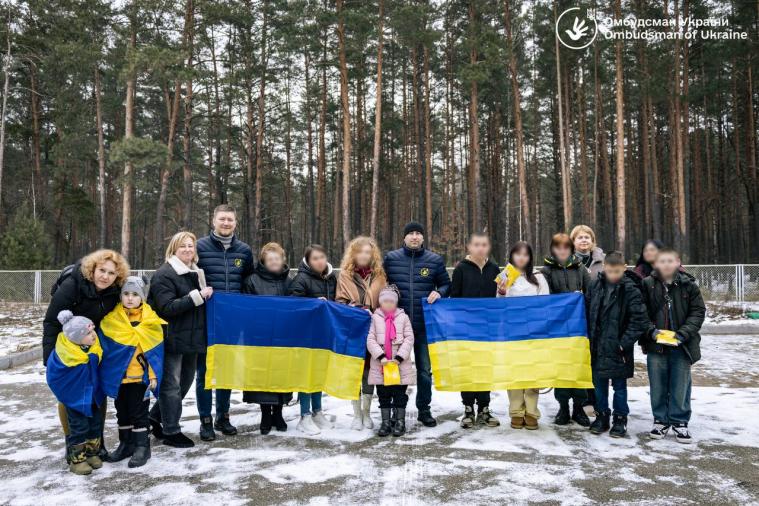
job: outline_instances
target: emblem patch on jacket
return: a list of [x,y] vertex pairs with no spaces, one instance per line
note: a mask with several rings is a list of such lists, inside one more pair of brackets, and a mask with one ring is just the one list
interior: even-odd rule
[[429,268],[428,268],[425,267],[420,269],[420,274],[422,277],[426,277],[429,276]]
[[242,265],[242,259],[238,258],[234,260],[234,263],[235,267],[240,268]]

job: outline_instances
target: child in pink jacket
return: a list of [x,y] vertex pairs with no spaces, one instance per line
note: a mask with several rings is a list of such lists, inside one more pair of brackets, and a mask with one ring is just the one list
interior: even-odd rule
[[[394,284],[381,289],[379,296],[379,306],[372,315],[371,327],[367,339],[367,350],[371,356],[368,383],[377,386],[377,391],[382,420],[378,435],[384,437],[390,434],[397,437],[405,434],[405,411],[408,400],[407,387],[416,383],[416,372],[410,358],[414,343],[414,336],[411,321],[404,311],[398,307],[399,293]],[[384,367],[389,361],[398,364],[401,385],[384,385]]]

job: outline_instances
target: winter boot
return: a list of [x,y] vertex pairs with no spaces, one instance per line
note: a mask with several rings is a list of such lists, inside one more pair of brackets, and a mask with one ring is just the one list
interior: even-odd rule
[[269,434],[271,430],[273,425],[272,406],[267,404],[261,404],[261,414],[260,431],[262,435]]
[[127,428],[118,428],[119,444],[117,449],[110,453],[108,462],[118,462],[127,458],[131,457],[134,452],[134,441],[132,432],[132,428],[131,426]]
[[430,411],[428,409],[423,411],[419,411],[417,418],[417,420],[421,422],[424,426],[429,427],[436,427],[437,423],[436,419],[432,416]]
[[98,456],[102,462],[106,462],[110,459],[109,453],[105,445],[104,435],[102,432],[98,441]]
[[163,443],[169,446],[177,448],[187,448],[194,447],[194,441],[185,435],[181,432],[170,435],[163,434]]
[[308,415],[302,415],[299,422],[295,429],[307,435],[317,435],[321,433],[321,431],[317,425],[313,421],[312,417],[309,413]]
[[604,413],[597,413],[594,421],[590,426],[590,432],[597,435],[601,434],[609,430],[610,426],[610,415],[609,411]]
[[613,417],[613,423],[609,434],[611,437],[620,438],[626,436],[627,419],[627,415],[619,415],[615,414]]
[[587,415],[579,402],[573,402],[573,406],[571,419],[579,425],[583,427],[590,427],[590,421]]
[[133,435],[135,443],[135,447],[134,452],[128,463],[128,468],[140,467],[146,464],[151,456],[150,441],[148,429],[144,428],[133,431]]
[[391,434],[392,429],[391,422],[391,408],[381,408],[381,413],[382,421],[379,429],[377,435],[381,437],[385,437]]
[[536,417],[526,414],[524,418],[524,425],[527,430],[537,430],[539,427],[538,420]]
[[475,421],[475,416],[473,406],[466,405],[464,415],[461,421],[461,428],[473,428]]
[[373,396],[372,394],[362,394],[361,399],[361,405],[362,421],[363,427],[368,429],[372,429],[374,425],[370,415],[371,407],[372,400]]
[[163,430],[162,427],[161,422],[151,418],[149,420],[151,428],[150,432],[155,438],[160,440],[164,438]]
[[76,445],[72,445],[67,448],[67,460],[69,463],[69,471],[75,474],[82,475],[88,475],[92,473],[92,467],[86,461],[85,443]]
[[199,421],[201,421],[200,432],[200,437],[202,441],[213,441],[217,438],[214,429],[213,422],[211,417],[204,417]]
[[283,432],[287,431],[288,426],[283,417],[283,405],[279,404],[272,406],[272,413],[273,423],[277,431]]
[[354,417],[351,425],[351,429],[356,430],[362,430],[364,427],[362,417],[362,407],[361,400],[352,400],[351,403],[353,410]]
[[555,425],[568,425],[570,421],[570,416],[569,405],[568,401],[560,401],[560,407],[559,411],[556,415],[554,421]]
[[520,429],[524,428],[525,424],[525,422],[524,417],[511,417],[510,426],[514,429]]
[[482,425],[490,427],[496,427],[500,425],[500,421],[491,413],[488,406],[485,406],[478,412],[476,422],[478,425]]
[[99,455],[100,455],[100,438],[95,438],[86,440],[85,445],[86,461],[92,469],[99,469],[103,466],[103,462]]
[[392,430],[392,435],[395,437],[399,437],[405,434],[406,430],[405,417],[405,408],[396,408],[394,422]]
[[214,424],[214,429],[221,431],[223,435],[229,436],[233,436],[238,434],[237,428],[230,423],[230,418],[229,413],[225,413],[221,415],[217,414]]

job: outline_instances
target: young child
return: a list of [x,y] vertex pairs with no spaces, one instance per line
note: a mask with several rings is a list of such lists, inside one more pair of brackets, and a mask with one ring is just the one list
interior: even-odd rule
[[[497,264],[489,259],[491,251],[491,243],[489,237],[482,233],[474,233],[470,236],[467,246],[467,255],[462,261],[458,263],[453,272],[450,293],[451,298],[480,298],[495,297],[497,288],[495,280],[500,271]],[[462,428],[472,428],[475,424],[493,427],[500,425],[499,420],[489,411],[490,397],[490,391],[481,391],[477,392],[460,392],[465,411],[461,423]],[[477,402],[476,419],[474,406]]]
[[680,256],[674,249],[662,248],[657,254],[652,275],[643,280],[642,294],[650,322],[648,330],[641,339],[641,345],[647,356],[647,367],[650,384],[650,393],[654,422],[650,435],[651,439],[663,439],[671,427],[679,443],[692,443],[692,438],[687,427],[691,416],[690,396],[691,390],[691,366],[701,358],[699,332],[705,317],[705,304],[694,278],[680,269]]
[[607,254],[604,260],[603,270],[591,285],[586,295],[586,306],[588,313],[588,325],[595,396],[595,407],[596,417],[590,428],[591,433],[600,434],[610,429],[609,390],[609,381],[613,388],[613,422],[610,433],[611,437],[622,437],[626,436],[627,418],[629,411],[627,400],[627,379],[634,376],[634,348],[635,344],[648,327],[648,323],[640,292],[636,284],[637,276],[633,271],[628,270],[622,253],[615,251]]
[[110,454],[109,461],[116,462],[129,458],[128,467],[139,467],[145,464],[151,455],[149,437],[149,397],[151,393],[157,397],[163,366],[163,332],[162,325],[166,324],[146,302],[146,284],[141,277],[129,276],[121,288],[120,303],[101,321],[99,336],[104,352],[100,370],[101,382],[105,394],[115,399],[119,438],[119,447]]
[[102,461],[98,455],[103,421],[99,407],[104,399],[98,379],[98,366],[102,357],[102,352],[93,322],[86,317],[73,315],[68,309],[58,313],[57,318],[64,328],[57,338],[55,348],[48,360],[46,375],[47,383],[59,402],[65,406],[69,427],[69,434],[66,439],[68,464],[70,472],[80,475],[89,475],[94,470],[102,467]]
[[[416,372],[410,358],[414,342],[414,336],[411,321],[404,311],[398,307],[399,293],[394,284],[381,289],[379,296],[379,307],[373,312],[370,330],[367,339],[367,349],[371,357],[368,381],[370,385],[376,385],[382,420],[378,433],[381,438],[391,434],[396,437],[401,436],[405,433],[405,410],[408,402],[407,387],[416,383]],[[400,384],[385,385],[384,374],[385,365],[392,362],[396,364],[400,373]]]
[[[508,279],[503,279],[498,288],[498,297],[510,297],[544,295],[548,295],[550,291],[547,283],[542,273],[534,273],[534,256],[532,247],[527,242],[519,241],[511,249],[509,253],[509,262],[520,274],[509,287]],[[538,408],[539,389],[509,389],[508,393],[509,401],[509,415],[511,419],[511,427],[515,429],[525,428],[529,430],[538,430],[538,421],[540,417],[540,412]]]

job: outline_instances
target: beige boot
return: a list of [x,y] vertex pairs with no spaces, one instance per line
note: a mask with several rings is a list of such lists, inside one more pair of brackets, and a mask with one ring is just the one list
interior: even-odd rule
[[371,406],[373,395],[371,394],[362,394],[361,399],[361,406],[362,422],[364,427],[368,429],[373,429],[374,425],[370,415]]
[[351,425],[351,429],[356,430],[361,430],[364,428],[362,419],[362,415],[361,400],[352,400],[351,403],[353,410],[354,417]]
[[68,451],[69,471],[78,475],[88,475],[92,473],[92,468],[86,461],[85,445],[83,442],[82,444],[74,445],[68,447]]
[[103,463],[99,455],[100,445],[100,441],[99,437],[94,439],[88,439],[85,443],[85,449],[86,461],[92,469],[99,469],[102,467]]

